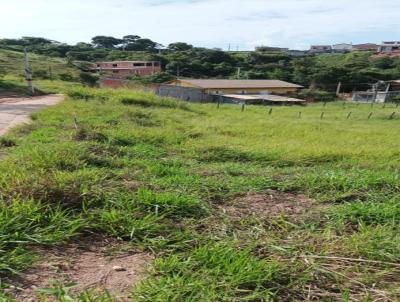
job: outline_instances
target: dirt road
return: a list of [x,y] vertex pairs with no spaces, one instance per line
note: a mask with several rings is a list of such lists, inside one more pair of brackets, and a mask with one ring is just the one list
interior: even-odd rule
[[29,117],[30,113],[38,111],[46,107],[57,104],[59,102],[63,99],[63,95],[48,95],[44,96],[25,98],[0,98],[0,136],[5,134],[9,129],[19,124],[29,122]]

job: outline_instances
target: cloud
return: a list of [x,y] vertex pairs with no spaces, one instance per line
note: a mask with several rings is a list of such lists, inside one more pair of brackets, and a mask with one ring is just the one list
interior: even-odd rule
[[330,1],[310,0],[139,0],[60,0],[56,1],[44,0],[0,0],[1,5],[0,16],[0,37],[42,36],[57,40],[73,43],[80,41],[89,41],[95,35],[112,35],[118,37],[129,34],[135,34],[152,39],[165,45],[177,41],[185,41],[199,46],[227,48],[229,43],[233,48],[250,49],[257,45],[284,46],[294,48],[308,48],[310,44],[349,42],[379,42],[386,39],[399,39],[398,14],[400,2],[390,0],[364,0],[361,5],[359,0],[340,0]]

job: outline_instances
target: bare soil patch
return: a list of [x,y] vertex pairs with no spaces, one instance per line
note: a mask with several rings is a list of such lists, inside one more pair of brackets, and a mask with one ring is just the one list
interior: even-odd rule
[[272,218],[282,216],[288,216],[292,217],[302,215],[312,208],[319,207],[315,201],[304,195],[299,195],[288,193],[273,190],[269,190],[263,193],[250,193],[233,201],[231,204],[225,205],[219,207],[221,211],[234,219],[239,219],[251,216],[256,216],[262,218]]
[[15,288],[11,292],[17,301],[36,302],[42,301],[39,294],[36,290],[39,288],[46,288],[51,287],[54,280],[60,281],[64,283],[76,283],[76,287],[71,290],[72,294],[87,290],[100,291],[107,290],[120,301],[129,301],[134,285],[143,277],[146,267],[153,258],[150,254],[134,251],[129,251],[127,247],[115,240],[111,239],[102,239],[98,241],[80,242],[71,244],[63,247],[51,248],[45,251],[41,251],[41,260],[32,268],[27,271],[19,278],[11,282]]

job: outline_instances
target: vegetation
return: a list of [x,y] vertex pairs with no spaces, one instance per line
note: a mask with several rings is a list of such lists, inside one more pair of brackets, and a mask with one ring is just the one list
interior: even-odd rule
[[[278,79],[294,82],[309,87],[331,92],[335,92],[338,82],[342,82],[342,92],[370,89],[378,80],[391,80],[400,78],[400,58],[384,58],[370,59],[372,52],[355,51],[350,53],[313,56],[301,58],[292,57],[285,53],[245,52],[227,52],[217,49],[198,48],[183,42],[172,43],[164,48],[158,43],[146,38],[142,38],[136,35],[128,35],[121,38],[105,36],[97,36],[92,39],[92,43],[78,43],[74,45],[69,45],[41,38],[29,37],[24,37],[20,39],[0,39],[0,48],[22,51],[23,47],[27,46],[29,50],[37,54],[52,57],[47,61],[61,64],[60,58],[68,63],[69,68],[59,73],[55,76],[68,81],[78,78],[77,73],[70,69],[77,66],[82,70],[81,61],[92,62],[103,60],[160,60],[165,74],[147,78],[145,82],[159,82],[164,79],[168,79],[174,76],[200,78],[234,78],[238,77],[238,66],[241,70],[239,77],[253,79]],[[38,76],[45,77],[48,66],[33,67]],[[16,56],[22,53],[14,52]]]
[[[377,106],[333,103],[301,107],[274,107],[272,111],[262,106],[246,107],[243,112],[236,105],[189,104],[139,91],[107,90],[84,88],[65,88],[68,98],[60,104],[33,115],[33,122],[12,132],[0,145],[0,152],[7,154],[0,160],[0,275],[9,277],[30,266],[34,258],[30,246],[60,245],[74,238],[99,234],[120,238],[155,254],[156,260],[148,276],[135,289],[134,301],[296,301],[310,299],[322,301],[372,301],[377,299],[392,301],[400,300],[399,283],[399,265],[400,261],[398,155],[399,114],[389,119],[392,112],[397,112],[395,105]],[[317,201],[310,214],[285,215],[266,217],[256,215],[228,216],[221,209],[231,205],[236,198],[248,192],[264,192],[269,189],[307,195]],[[70,302],[69,287],[56,283],[54,288],[41,291]],[[77,301],[113,301],[109,295],[95,296],[90,292],[73,297]],[[11,300],[4,291],[1,298]]]

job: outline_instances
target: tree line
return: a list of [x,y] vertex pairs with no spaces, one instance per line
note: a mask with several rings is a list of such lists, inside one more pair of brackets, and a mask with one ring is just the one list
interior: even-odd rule
[[227,52],[220,49],[199,48],[184,42],[177,42],[164,46],[150,39],[141,37],[137,35],[127,35],[121,38],[100,35],[92,38],[91,43],[82,42],[72,45],[38,37],[23,37],[19,39],[0,39],[0,47],[18,50],[28,47],[29,51],[46,56],[66,58],[71,64],[100,61],[101,60],[155,60],[161,62],[164,72],[148,77],[139,79],[143,81],[160,82],[168,80],[174,77],[210,78],[276,79],[293,82],[315,89],[319,89],[331,92],[335,91],[338,82],[342,82],[342,91],[346,92],[369,89],[376,82],[396,79],[400,79],[400,59],[387,57],[371,59],[371,52],[359,51],[342,54],[337,54],[299,57],[292,57],[286,53],[248,52]]

